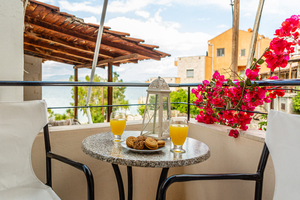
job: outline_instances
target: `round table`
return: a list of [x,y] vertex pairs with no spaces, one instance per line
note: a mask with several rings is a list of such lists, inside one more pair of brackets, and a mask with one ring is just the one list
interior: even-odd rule
[[[176,153],[172,153],[170,150],[173,144],[170,139],[166,139],[165,148],[161,151],[149,153],[139,153],[123,148],[120,142],[113,142],[113,134],[110,132],[106,132],[90,136],[84,139],[82,143],[82,151],[93,158],[103,161],[111,163],[115,173],[118,184],[120,200],[125,200],[123,183],[120,171],[118,165],[127,165],[128,181],[128,200],[132,200],[132,166],[141,167],[163,168],[161,174],[157,191],[162,183],[167,177],[168,171],[170,167],[178,167],[191,165],[203,162],[210,157],[210,152],[208,146],[202,142],[188,137],[183,147],[187,152],[182,154]],[[128,136],[139,136],[141,131],[125,131],[121,137],[125,141]]]

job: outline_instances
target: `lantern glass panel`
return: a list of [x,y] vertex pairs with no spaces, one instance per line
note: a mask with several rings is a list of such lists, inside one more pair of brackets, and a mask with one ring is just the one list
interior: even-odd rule
[[143,134],[150,135],[155,134],[155,135],[159,133],[159,95],[157,94],[148,94],[148,101],[145,110],[145,117],[144,121]]

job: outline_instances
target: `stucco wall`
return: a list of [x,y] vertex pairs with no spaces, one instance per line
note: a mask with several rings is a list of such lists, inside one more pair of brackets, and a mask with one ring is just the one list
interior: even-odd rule
[[[231,65],[232,49],[232,29],[230,29],[212,39],[208,41],[209,43],[214,45],[212,46],[208,45],[208,57],[212,57],[212,48],[214,48],[214,54],[213,59],[214,71],[217,70],[222,74],[226,75],[227,78],[230,74],[226,74],[226,69],[230,69]],[[239,33],[239,39],[238,62],[239,70],[244,69],[247,64],[247,61],[250,49],[250,45],[252,36],[252,32],[240,30]],[[260,57],[264,50],[269,46],[271,39],[267,38],[262,35],[259,35],[257,40],[255,57]],[[222,57],[217,57],[217,49],[219,49],[220,48],[224,48],[225,50],[225,55]],[[241,56],[241,49],[246,49],[246,54],[245,56]],[[261,72],[268,71],[265,64],[262,68]]]
[[[5,81],[23,81],[23,29],[24,23],[23,4],[21,0],[10,0],[8,1],[1,1],[0,8],[0,27],[1,25],[0,34],[0,53],[1,67],[0,80]],[[0,87],[0,101],[23,101],[23,87]]]
[[[208,125],[196,122],[192,120],[190,123],[189,136],[202,141],[208,145],[211,152],[211,156],[207,161],[191,166],[179,168],[171,168],[169,172],[169,176],[174,174],[191,173],[253,173],[256,171],[262,148],[265,134],[263,131],[253,130],[247,131],[245,135],[235,139],[226,135],[228,127],[219,125]],[[100,124],[56,127],[50,127],[52,152],[57,153],[83,163],[89,166],[94,176],[95,183],[96,199],[114,200],[118,199],[118,189],[113,170],[110,164],[92,158],[88,156],[81,151],[81,143],[84,138],[94,134],[110,131],[108,122]],[[199,182],[179,183],[174,184],[168,189],[167,196],[167,200],[192,200],[196,199],[215,200],[253,200],[254,188],[255,184],[253,182],[241,181],[197,181]],[[67,200],[86,199],[86,181],[84,175],[79,171],[63,164],[57,161],[53,161],[53,189],[62,199]],[[133,167],[133,199],[138,200],[151,200],[155,199],[156,189],[161,169],[143,168]],[[45,183],[45,163],[43,135],[39,134],[34,143],[32,153],[32,161],[35,173]],[[263,200],[271,200],[273,196],[274,186],[274,171],[271,159],[269,159],[266,169],[264,183]],[[126,130],[141,130],[141,121],[130,121],[126,127]],[[121,165],[120,169],[124,180],[126,180],[126,167]],[[127,190],[127,183],[124,181],[125,193]]]
[[[177,75],[180,79],[181,83],[192,83],[203,82],[201,81],[205,80],[205,56],[193,56],[191,57],[179,57],[177,63],[177,67],[178,67],[177,71],[178,75]],[[186,70],[189,69],[194,69],[194,77],[192,78],[187,78],[187,74]]]
[[[40,58],[27,55],[24,55],[24,70],[27,72],[24,72],[24,81],[42,81],[42,59]],[[32,86],[28,87],[24,87],[24,101],[33,100],[41,100],[42,98],[42,87],[38,86]]]

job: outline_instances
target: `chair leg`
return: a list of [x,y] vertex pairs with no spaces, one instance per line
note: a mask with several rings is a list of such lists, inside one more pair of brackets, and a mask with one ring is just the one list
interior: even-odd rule
[[255,200],[261,200],[262,198],[263,183],[263,179],[262,179],[258,181],[256,181],[255,196]]

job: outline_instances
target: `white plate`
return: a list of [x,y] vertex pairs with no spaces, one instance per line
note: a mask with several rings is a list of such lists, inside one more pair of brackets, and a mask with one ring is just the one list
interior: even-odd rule
[[136,152],[141,153],[149,153],[161,151],[166,147],[164,146],[165,147],[161,147],[155,150],[149,150],[145,149],[141,150],[131,148],[126,145],[126,141],[125,141],[121,143],[121,146],[126,149]]

